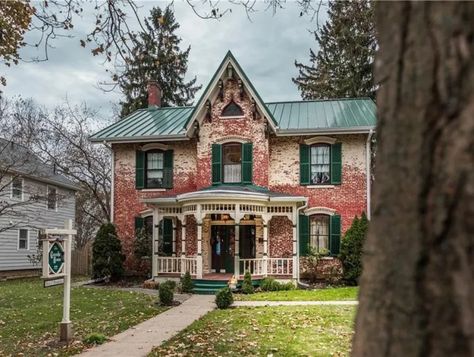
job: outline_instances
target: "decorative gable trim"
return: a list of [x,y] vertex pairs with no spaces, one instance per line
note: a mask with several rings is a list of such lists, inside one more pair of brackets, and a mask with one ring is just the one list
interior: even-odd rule
[[331,137],[325,136],[319,136],[311,138],[304,140],[305,145],[306,144],[309,145],[320,143],[332,144],[331,145],[336,143],[336,139]]
[[154,150],[156,149],[165,151],[169,149],[169,146],[164,144],[158,143],[149,143],[151,144],[146,144],[142,146],[141,150],[144,151]]
[[234,142],[243,143],[250,143],[251,141],[251,140],[242,136],[227,136],[216,140],[216,143],[222,144]]
[[242,81],[243,86],[248,92],[250,97],[254,99],[257,107],[270,124],[270,126],[276,134],[278,127],[278,125],[272,114],[268,109],[255,89],[230,51],[229,50],[199,100],[185,126],[186,130],[186,134],[189,138],[191,136],[194,128],[194,123],[200,115],[205,116],[206,103],[209,98],[219,95],[219,83],[223,77],[228,75],[230,67]]

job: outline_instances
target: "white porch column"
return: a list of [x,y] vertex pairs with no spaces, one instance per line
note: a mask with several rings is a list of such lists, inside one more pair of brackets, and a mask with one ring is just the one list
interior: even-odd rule
[[[240,223],[236,223],[235,226],[235,240],[234,267],[234,274],[237,279],[239,278],[240,274]],[[240,220],[238,221],[235,222],[240,222]]]
[[269,221],[267,220],[263,222],[263,272],[264,276],[268,276],[268,225]]
[[172,219],[172,224],[173,228],[172,233],[172,256],[175,257],[176,257],[176,235],[177,223],[177,219],[178,218],[174,217]]
[[159,230],[158,226],[159,222],[158,208],[154,208],[153,213],[153,220],[152,241],[152,278],[156,277],[158,274],[158,258],[157,243],[159,239],[158,230]]
[[293,243],[293,260],[292,273],[292,277],[293,279],[297,279],[297,270],[299,266],[298,258],[297,253],[297,221],[298,219],[296,206],[294,206],[293,209],[292,221],[293,225],[293,233],[292,237]]
[[198,222],[200,223],[197,223],[197,270],[197,277],[198,279],[202,279],[203,275],[203,267],[202,246],[202,222]]
[[186,257],[186,229],[185,218],[183,217],[181,228],[181,257],[184,258]]

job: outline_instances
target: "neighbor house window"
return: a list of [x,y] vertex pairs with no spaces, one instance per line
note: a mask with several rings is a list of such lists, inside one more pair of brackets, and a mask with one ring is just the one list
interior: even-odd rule
[[56,210],[57,208],[57,189],[54,187],[48,186],[47,191],[47,206],[49,210]]
[[330,155],[330,145],[326,144],[317,144],[311,146],[310,157],[310,172],[311,184],[329,184],[331,180],[330,175],[330,166],[331,162]]
[[329,249],[329,221],[330,217],[328,215],[318,214],[310,216],[310,247],[315,250],[319,253],[328,253]]
[[161,151],[148,151],[146,154],[146,188],[158,188],[163,187],[164,171],[164,153]]
[[23,179],[18,177],[17,177],[12,180],[12,198],[22,200],[23,198]]
[[242,144],[238,143],[231,143],[222,145],[223,165],[223,183],[240,183],[242,180],[241,174],[242,166]]
[[29,245],[29,241],[28,243],[29,237],[29,233],[28,229],[19,229],[18,232],[18,249],[23,249],[27,250]]

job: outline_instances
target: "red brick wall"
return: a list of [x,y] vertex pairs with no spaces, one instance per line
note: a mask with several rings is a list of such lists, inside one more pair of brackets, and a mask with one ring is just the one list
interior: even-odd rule
[[269,257],[291,257],[293,252],[293,246],[292,242],[293,236],[292,222],[286,217],[281,216],[277,216],[272,218],[269,222]]

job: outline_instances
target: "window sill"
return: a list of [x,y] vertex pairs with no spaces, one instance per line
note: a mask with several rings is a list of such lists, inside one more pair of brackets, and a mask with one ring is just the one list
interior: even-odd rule
[[335,188],[335,185],[307,185],[306,187],[310,189],[320,189],[331,188],[329,189]]
[[334,257],[332,256],[325,256],[320,258],[322,260],[334,260]]
[[166,188],[150,188],[146,189],[141,189],[140,192],[163,192],[167,190]]

